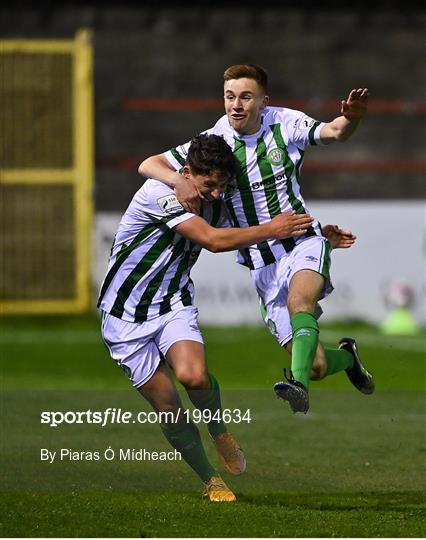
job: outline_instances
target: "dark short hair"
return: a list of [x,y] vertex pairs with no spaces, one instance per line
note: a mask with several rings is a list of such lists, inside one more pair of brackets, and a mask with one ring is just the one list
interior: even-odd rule
[[221,136],[214,135],[201,134],[192,139],[188,152],[186,162],[189,166],[194,174],[205,176],[215,175],[229,182],[235,177],[236,171],[236,160],[230,147]]
[[267,93],[268,85],[268,77],[267,73],[265,69],[257,65],[249,63],[240,64],[231,66],[226,69],[224,73],[224,82],[231,80],[236,79],[244,78],[253,79],[261,86],[263,90]]

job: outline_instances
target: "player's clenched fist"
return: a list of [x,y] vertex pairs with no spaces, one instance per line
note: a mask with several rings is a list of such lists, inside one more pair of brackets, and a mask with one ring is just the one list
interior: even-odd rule
[[275,238],[280,239],[292,237],[299,237],[306,233],[309,226],[311,226],[313,219],[309,214],[296,214],[294,211],[281,214],[271,219],[272,235]]

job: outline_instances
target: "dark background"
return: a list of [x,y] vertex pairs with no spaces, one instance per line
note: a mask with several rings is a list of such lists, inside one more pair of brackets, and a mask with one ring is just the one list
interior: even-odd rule
[[[341,101],[353,87],[368,87],[371,95],[369,115],[348,144],[310,150],[302,176],[305,199],[417,199],[425,196],[424,122],[426,114],[424,45],[426,11],[414,2],[372,2],[345,9],[340,2],[304,2],[230,3],[205,1],[182,6],[173,2],[143,2],[139,3],[41,2],[35,7],[23,1],[0,8],[0,33],[2,38],[73,38],[78,28],[87,27],[94,31],[96,139],[96,210],[122,211],[143,179],[137,174],[137,166],[145,157],[186,141],[201,130],[211,127],[222,114],[220,101],[211,103],[203,100],[220,100],[222,93],[222,73],[228,65],[247,61],[263,65],[269,72],[271,103],[300,109],[320,120],[328,121],[338,114]],[[191,98],[182,106],[182,98]]]

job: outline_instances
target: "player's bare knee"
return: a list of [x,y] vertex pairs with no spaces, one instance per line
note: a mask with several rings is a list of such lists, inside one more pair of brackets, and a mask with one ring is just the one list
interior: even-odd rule
[[315,304],[311,301],[308,300],[302,296],[296,296],[288,299],[288,306],[289,312],[291,316],[295,315],[296,313],[305,312],[314,313],[315,308]]
[[188,389],[203,389],[209,387],[209,381],[208,376],[205,370],[186,369],[179,372],[176,372],[176,376],[183,386]]

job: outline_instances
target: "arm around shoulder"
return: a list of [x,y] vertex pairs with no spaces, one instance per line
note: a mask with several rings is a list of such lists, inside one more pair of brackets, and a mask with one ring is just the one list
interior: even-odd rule
[[174,169],[173,165],[169,163],[164,154],[158,154],[149,157],[142,162],[138,168],[139,174],[159,181],[175,190],[176,195],[179,201],[186,210],[193,213],[198,214],[200,210],[201,203],[198,191],[192,183],[187,181],[185,177]]
[[171,165],[163,154],[157,154],[147,158],[138,166],[138,173],[148,178],[152,178],[164,183],[173,188],[174,188],[179,181],[181,176]]
[[183,222],[176,226],[176,231],[193,242],[214,253],[229,251],[250,245],[266,239],[271,236],[271,232],[269,224],[262,225],[243,229],[231,228],[219,228],[213,227],[202,218],[198,216],[194,217]]
[[301,236],[306,233],[308,228],[312,222],[312,217],[307,214],[295,214],[295,212],[287,212],[274,217],[270,222],[255,226],[242,228],[218,228],[210,226],[203,218],[196,216],[183,222],[176,226],[176,231],[193,242],[215,253],[229,251],[250,246],[269,239],[278,239]]

